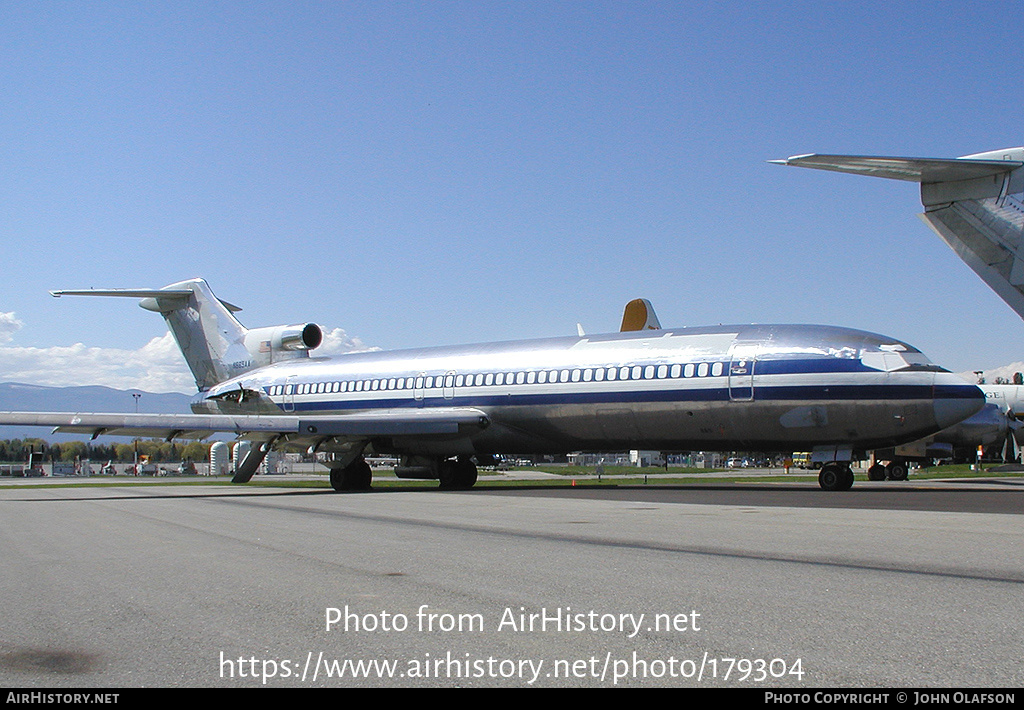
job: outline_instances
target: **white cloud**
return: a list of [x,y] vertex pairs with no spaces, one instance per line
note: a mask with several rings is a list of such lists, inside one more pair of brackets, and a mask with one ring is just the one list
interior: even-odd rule
[[[196,391],[194,380],[170,332],[160,337],[154,338],[137,350],[91,347],[81,343],[45,348],[0,346],[0,381],[26,383],[50,386],[103,385],[119,389],[136,388],[151,392],[181,392],[190,394]],[[362,350],[371,350],[359,338],[350,336],[342,329],[336,328],[324,334],[324,342],[313,354],[327,356]],[[0,342],[9,342],[12,333],[23,325],[10,314],[0,314]],[[7,330],[3,316],[10,316],[11,327]]]
[[0,343],[6,343],[11,341],[14,333],[21,329],[23,324],[20,320],[16,318],[14,312],[0,312]]
[[170,333],[162,337],[154,338],[137,350],[91,347],[78,343],[68,346],[57,346],[46,348],[0,346],[0,372],[4,381],[28,383],[51,386],[103,385],[120,389],[136,388],[152,392],[195,392],[194,381]]
[[311,354],[318,356],[329,356],[338,355],[353,352],[380,350],[378,348],[365,345],[360,338],[348,335],[344,329],[335,328],[323,333],[323,343]]

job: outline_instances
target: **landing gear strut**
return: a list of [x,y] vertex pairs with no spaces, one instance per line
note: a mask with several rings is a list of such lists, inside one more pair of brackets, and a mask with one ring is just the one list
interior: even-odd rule
[[369,490],[371,486],[372,474],[369,464],[360,456],[344,467],[330,468],[330,481],[332,488],[336,491],[348,491]]
[[852,486],[854,482],[854,474],[849,464],[845,462],[828,462],[823,465],[819,475],[819,484],[822,489],[830,491],[849,490]]

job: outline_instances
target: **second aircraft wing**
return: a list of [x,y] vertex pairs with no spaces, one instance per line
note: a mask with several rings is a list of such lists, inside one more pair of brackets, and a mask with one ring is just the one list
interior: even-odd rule
[[963,158],[947,159],[873,156],[815,154],[807,154],[769,162],[777,164],[864,175],[923,183],[930,183],[965,180],[996,175],[1021,167],[1024,163],[1017,161]]

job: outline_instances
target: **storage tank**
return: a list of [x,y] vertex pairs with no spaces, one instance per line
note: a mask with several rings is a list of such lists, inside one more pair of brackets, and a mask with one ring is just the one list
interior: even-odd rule
[[232,470],[237,471],[240,465],[252,448],[252,442],[242,440],[235,443],[232,447]]
[[228,475],[230,462],[229,459],[229,448],[226,442],[219,441],[212,444],[210,448],[210,475]]

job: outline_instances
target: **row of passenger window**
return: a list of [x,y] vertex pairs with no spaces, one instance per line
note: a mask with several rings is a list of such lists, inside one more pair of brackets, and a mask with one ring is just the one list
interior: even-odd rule
[[477,386],[495,386],[533,384],[553,384],[575,382],[593,382],[624,380],[640,380],[721,376],[726,368],[723,362],[685,364],[561,369],[552,370],[467,374],[424,375],[413,377],[276,385],[270,386],[267,393],[271,396],[390,390],[428,389]]

